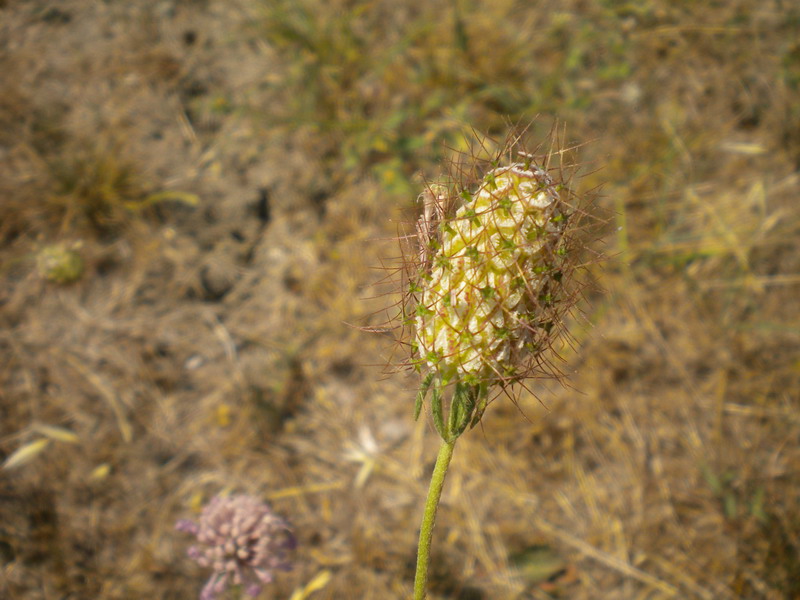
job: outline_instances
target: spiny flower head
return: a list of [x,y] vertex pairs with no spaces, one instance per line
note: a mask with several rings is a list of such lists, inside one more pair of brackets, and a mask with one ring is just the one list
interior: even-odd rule
[[566,205],[559,196],[559,188],[549,174],[521,153],[524,160],[492,169],[478,182],[476,191],[462,190],[455,200],[446,198],[441,186],[431,187],[425,202],[438,206],[457,205],[454,216],[440,216],[435,226],[421,222],[417,229],[424,259],[415,285],[418,290],[416,307],[414,348],[418,366],[435,374],[440,383],[460,382],[468,386],[502,384],[522,378],[526,360],[535,359],[548,344],[557,309],[559,286],[565,265],[566,249],[564,235],[569,217]]
[[230,585],[243,586],[246,592],[254,598],[259,594],[263,585],[272,582],[274,570],[289,570],[290,564],[286,555],[294,547],[295,542],[288,524],[273,513],[267,504],[252,496],[246,495],[235,495],[228,497],[214,497],[202,511],[199,521],[182,520],[177,523],[176,528],[196,536],[199,545],[191,546],[187,554],[202,566],[211,568],[213,572],[201,594],[201,600],[213,600]]

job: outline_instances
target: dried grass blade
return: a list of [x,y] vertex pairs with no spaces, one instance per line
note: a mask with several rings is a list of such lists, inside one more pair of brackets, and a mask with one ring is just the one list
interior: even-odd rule
[[290,600],[305,600],[310,597],[311,594],[324,588],[329,582],[331,578],[331,572],[328,570],[323,570],[314,577],[304,588],[296,590],[291,596]]
[[600,550],[566,532],[559,529],[539,517],[535,522],[536,526],[544,532],[557,538],[564,543],[574,548],[583,554],[596,560],[614,569],[627,576],[637,580],[665,594],[669,597],[682,597],[681,591],[676,587],[614,556]]
[[44,438],[43,437],[24,445],[11,454],[2,465],[2,469],[12,469],[23,465],[31,461],[49,446],[51,440]]
[[70,365],[76,370],[90,383],[95,387],[100,394],[109,404],[115,416],[122,437],[125,442],[130,442],[132,439],[132,428],[125,415],[121,404],[116,394],[113,390],[100,376],[89,369],[75,357],[67,354],[66,358]]
[[38,424],[34,426],[34,430],[44,436],[53,440],[74,444],[77,444],[81,441],[77,434],[68,429],[44,424]]

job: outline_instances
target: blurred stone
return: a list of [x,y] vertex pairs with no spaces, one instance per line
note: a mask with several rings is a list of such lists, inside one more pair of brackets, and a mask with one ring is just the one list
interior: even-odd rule
[[206,299],[215,301],[223,298],[233,287],[239,275],[239,270],[233,257],[227,252],[222,250],[213,253],[212,255],[202,268],[200,272],[201,285]]

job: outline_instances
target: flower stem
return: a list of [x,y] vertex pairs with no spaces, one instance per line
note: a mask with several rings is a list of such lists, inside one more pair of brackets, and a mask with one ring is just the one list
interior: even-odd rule
[[455,444],[455,439],[450,442],[443,440],[436,461],[424,510],[420,533],[414,588],[414,600],[424,600],[426,596],[426,585],[428,577],[428,568],[430,560],[430,549],[435,518],[445,478],[450,462]]

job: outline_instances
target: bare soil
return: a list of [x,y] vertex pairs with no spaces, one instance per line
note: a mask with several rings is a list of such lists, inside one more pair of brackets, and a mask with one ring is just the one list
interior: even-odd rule
[[[12,600],[195,598],[208,575],[185,555],[191,540],[173,528],[218,493],[245,492],[264,498],[292,524],[299,541],[294,568],[263,591],[261,598],[385,600],[410,597],[419,518],[438,441],[429,418],[411,419],[418,374],[383,374],[397,347],[392,337],[358,329],[385,321],[400,292],[381,283],[381,266],[398,253],[393,237],[415,211],[423,175],[434,175],[450,123],[502,134],[499,99],[518,100],[540,136],[559,118],[586,165],[575,185],[580,194],[599,188],[598,206],[607,222],[591,250],[607,258],[584,269],[591,290],[569,329],[575,342],[558,347],[565,382],[533,381],[514,404],[501,397],[457,446],[436,526],[430,598],[471,599],[800,598],[800,65],[800,12],[787,2],[643,3],[542,2],[530,7],[461,2],[300,3],[322,18],[309,38],[337,41],[338,14],[368,46],[332,44],[328,51],[359,64],[383,49],[370,13],[408,33],[404,62],[342,74],[293,43],[269,2],[164,0],[0,0],[0,463],[26,447],[30,458],[0,472],[0,597]],[[295,116],[308,91],[320,84],[354,94],[333,107],[339,122],[390,133],[349,162],[345,153],[362,142],[351,129]],[[44,278],[36,257],[54,243],[78,253],[85,267],[77,281],[63,284]],[[449,89],[473,102],[465,108],[443,106],[404,139],[386,115],[422,113]],[[463,68],[447,53],[460,45],[472,54]],[[494,46],[508,71],[497,72],[490,59]],[[496,76],[501,93],[480,85]]]

